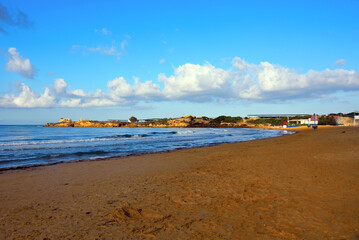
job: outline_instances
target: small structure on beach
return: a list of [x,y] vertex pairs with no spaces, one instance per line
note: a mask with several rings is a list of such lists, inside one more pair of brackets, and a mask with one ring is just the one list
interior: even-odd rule
[[[260,122],[264,122],[271,125],[273,127],[285,128],[290,124],[298,125],[305,124],[309,121],[307,117],[312,116],[309,114],[250,114],[248,116],[250,120]],[[312,124],[317,124],[318,122],[313,119]],[[314,117],[313,115],[312,118]]]
[[293,119],[289,120],[290,125],[291,124],[300,125],[318,125],[319,120],[320,116],[318,115],[314,116],[314,115],[309,118]]
[[355,126],[359,126],[359,115],[355,116],[357,115],[354,115],[353,125]]

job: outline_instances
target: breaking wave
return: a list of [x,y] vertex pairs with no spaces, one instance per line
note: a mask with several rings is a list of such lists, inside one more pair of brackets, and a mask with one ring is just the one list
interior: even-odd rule
[[142,153],[165,151],[178,149],[213,145],[218,144],[251,140],[278,136],[293,133],[288,131],[249,129],[229,129],[207,128],[170,128],[172,129],[160,128],[45,128],[37,126],[0,126],[0,168],[9,168],[75,160],[88,159],[93,159]]

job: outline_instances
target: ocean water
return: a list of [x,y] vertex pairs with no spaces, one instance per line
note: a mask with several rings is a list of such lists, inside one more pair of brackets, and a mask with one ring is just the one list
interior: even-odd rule
[[143,153],[147,153],[219,144],[252,140],[279,136],[292,133],[287,131],[255,129],[231,128],[226,129],[222,128],[55,128],[51,128],[39,126],[16,126],[0,125],[0,169],[28,166],[43,164],[50,164],[58,162],[88,159],[94,159]]

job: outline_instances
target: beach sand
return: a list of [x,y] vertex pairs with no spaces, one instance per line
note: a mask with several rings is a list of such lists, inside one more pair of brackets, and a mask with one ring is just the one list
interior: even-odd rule
[[359,239],[359,128],[347,127],[335,127],[301,131],[296,134],[268,139],[198,148],[180,150],[169,152],[105,160],[69,163],[15,170],[3,171],[0,175],[0,239],[338,239]]

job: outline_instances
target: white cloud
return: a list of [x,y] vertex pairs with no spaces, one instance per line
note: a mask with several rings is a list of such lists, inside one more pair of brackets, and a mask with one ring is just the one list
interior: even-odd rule
[[359,90],[359,74],[354,71],[342,70],[344,69],[331,70],[327,69],[321,72],[310,70],[306,73],[302,74],[297,73],[295,70],[272,64],[267,62],[263,62],[258,65],[248,64],[238,57],[233,60],[233,66],[237,67],[236,78],[235,76],[234,84],[237,94],[240,98],[257,99],[266,99],[281,100],[279,99],[306,98],[319,97],[324,94],[330,94],[340,90],[344,91]]
[[164,87],[163,92],[166,98],[171,99],[187,99],[197,101],[209,100],[218,97],[226,97],[230,91],[231,72],[218,68],[216,68],[208,63],[202,66],[187,63],[187,64],[180,66],[176,69],[174,75],[167,77],[163,74],[159,74],[158,79],[159,81],[164,83]]
[[87,93],[81,89],[68,90],[68,85],[64,79],[55,79],[53,86],[46,87],[42,94],[37,94],[27,85],[21,82],[17,83],[17,94],[6,94],[0,98],[0,107],[38,108],[39,107],[103,107],[108,106],[123,105],[131,103],[135,103],[140,100],[155,99],[160,99],[162,94],[159,86],[149,81],[143,83],[137,78],[135,78],[135,83],[132,87],[123,77],[120,77],[108,82],[108,94],[98,89],[93,93]]
[[344,59],[338,59],[340,60],[336,60],[333,65],[338,66],[342,66],[346,64],[346,60]]
[[163,93],[162,93],[159,85],[155,84],[151,81],[147,81],[143,83],[139,82],[137,82],[134,87],[135,96],[138,98],[143,99],[162,99],[163,97]]
[[125,97],[129,97],[129,96],[133,95],[133,90],[131,86],[123,77],[119,77],[109,82],[107,86],[108,86],[110,95],[112,98],[117,100]]
[[122,76],[113,80],[108,83],[109,92],[109,96],[116,101],[129,101],[134,99],[138,100],[142,100],[154,98],[162,98],[162,93],[160,89],[159,85],[155,84],[151,81],[146,81],[145,83],[141,83],[138,78],[135,77],[135,83],[132,87]]
[[[121,105],[133,105],[141,101],[171,101],[182,100],[191,102],[231,101],[247,100],[268,102],[307,98],[326,98],[339,91],[354,93],[359,91],[359,73],[342,69],[318,71],[310,70],[306,73],[300,74],[295,70],[265,62],[258,64],[250,64],[240,58],[235,57],[232,62],[233,67],[228,70],[217,68],[208,63],[201,65],[187,63],[176,68],[173,75],[167,76],[159,73],[157,82],[149,81],[142,82],[135,76],[132,84],[123,77],[118,77],[108,82],[106,92],[98,89],[94,92],[87,93],[81,89],[70,90],[64,79],[55,79],[53,86],[46,87],[42,94],[35,93],[25,83],[18,83],[18,94],[5,94],[0,99],[0,107],[99,107]],[[159,87],[161,82],[164,87]]]
[[9,55],[6,57],[8,57],[8,61],[6,65],[6,71],[13,72],[15,72],[19,74],[24,78],[33,79],[37,71],[33,65],[31,64],[30,60],[23,57],[19,55],[16,48],[9,48],[8,51]]
[[33,91],[29,86],[21,82],[17,83],[17,88],[18,94],[7,94],[1,97],[0,98],[0,107],[8,107],[31,108],[54,107],[87,107],[108,106],[112,106],[118,104],[118,103],[109,98],[106,94],[103,93],[99,90],[94,93],[86,93],[82,90],[78,89],[79,90],[69,91],[67,89],[68,86],[64,79],[54,79],[54,86],[46,87],[42,94],[38,94]]
[[54,98],[55,97],[51,96],[51,92],[49,88],[45,88],[45,90],[43,94],[39,95],[33,92],[30,88],[30,87],[23,83],[18,83],[17,86],[19,93],[17,96],[13,95],[6,94],[6,95],[0,98],[0,106],[7,107],[20,107],[24,108],[43,107],[49,107],[54,106]]
[[163,64],[165,61],[166,60],[162,58],[161,60],[160,58],[159,64]]
[[66,90],[67,86],[67,84],[64,79],[55,79],[54,82],[54,87],[56,92],[59,93],[64,92]]
[[87,96],[86,95],[86,94],[83,90],[80,89],[74,90],[69,93],[72,94],[76,96],[83,97]]

